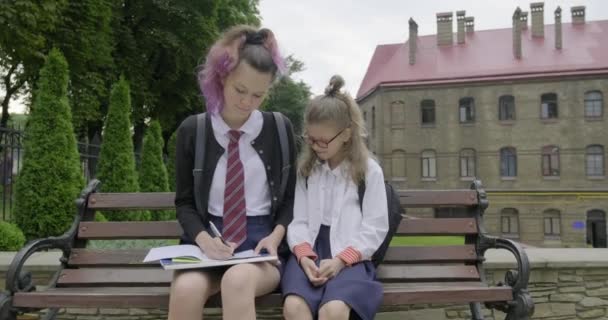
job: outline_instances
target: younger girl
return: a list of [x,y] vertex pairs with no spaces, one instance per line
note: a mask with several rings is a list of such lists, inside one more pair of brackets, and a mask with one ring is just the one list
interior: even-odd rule
[[[207,109],[206,146],[200,189],[196,189],[193,176],[196,145],[197,115],[186,118],[178,129],[176,149],[176,193],[175,202],[178,220],[184,231],[182,242],[198,245],[207,256],[216,259],[227,259],[235,252],[252,249],[258,252],[264,250],[273,255],[280,254],[279,245],[292,218],[293,202],[296,175],[295,164],[290,165],[293,170],[283,170],[279,136],[272,113],[257,111],[273,81],[284,67],[273,33],[267,29],[258,30],[247,26],[238,26],[227,31],[211,48],[199,78]],[[203,308],[209,297],[221,291],[223,319],[255,319],[255,297],[269,293],[278,287],[280,276],[279,268],[270,262],[252,264],[240,264],[224,269],[195,269],[176,272],[171,285],[168,319],[199,320],[203,317]],[[295,159],[295,146],[290,122],[286,120],[291,159]],[[287,189],[281,202],[280,187],[283,173],[288,175]],[[215,225],[228,243],[215,236],[211,224]]]
[[[286,319],[349,319],[351,312],[362,319],[373,319],[381,303],[383,296],[382,285],[376,281],[376,270],[370,258],[384,240],[389,228],[387,202],[383,173],[379,165],[371,158],[364,142],[365,128],[359,108],[350,96],[339,92],[345,81],[339,76],[333,76],[324,94],[313,99],[308,106],[304,117],[306,142],[299,166],[298,181],[296,185],[293,220],[287,230],[287,240],[292,253],[286,265],[281,284],[284,297],[284,315]],[[365,182],[366,189],[361,207],[358,196],[358,186]]]

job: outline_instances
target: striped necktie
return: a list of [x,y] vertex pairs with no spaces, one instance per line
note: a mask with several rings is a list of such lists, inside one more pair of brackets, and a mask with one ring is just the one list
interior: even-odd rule
[[234,242],[238,245],[242,244],[246,240],[247,234],[246,203],[244,186],[244,169],[239,154],[239,148],[238,143],[242,132],[235,130],[229,130],[229,139],[228,154],[224,198],[223,223],[223,235],[227,241]]

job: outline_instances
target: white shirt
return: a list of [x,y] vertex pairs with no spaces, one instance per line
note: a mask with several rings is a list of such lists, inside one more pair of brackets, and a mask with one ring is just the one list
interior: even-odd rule
[[[345,192],[346,184],[338,184],[337,179],[343,179],[348,178],[349,171],[345,170],[345,166],[338,166],[332,170],[329,166],[327,162],[326,162],[320,166],[320,184],[324,194],[329,195],[321,200],[321,206],[323,209],[322,224],[330,227],[333,216],[339,212],[339,207],[336,205],[341,202],[339,199]],[[333,199],[336,201],[325,201]]]
[[[250,116],[240,129],[242,134],[239,140],[239,156],[244,168],[246,212],[247,216],[257,216],[270,214],[271,200],[267,177],[263,162],[253,147],[252,142],[258,137],[261,132],[264,122],[262,113],[256,109]],[[221,156],[217,164],[212,181],[209,197],[208,206],[209,213],[219,217],[223,216],[225,182],[226,176],[227,157],[229,140],[229,132],[231,129],[225,122],[220,114],[212,114],[211,121],[213,132],[217,141],[225,150],[224,154]]]
[[[345,161],[332,171],[320,164],[315,167],[307,182],[305,178],[299,176],[296,185],[294,204],[294,218],[287,230],[287,240],[292,253],[295,246],[306,242],[314,246],[321,225],[325,218],[325,208],[332,208],[331,217],[330,242],[332,257],[336,256],[348,247],[352,247],[361,253],[362,260],[369,260],[382,243],[388,231],[389,226],[388,217],[387,199],[382,170],[375,160],[369,158],[365,179],[366,187],[361,211],[358,195],[358,187],[351,178],[349,172],[349,164]],[[328,169],[335,178],[332,188],[334,192],[328,192]]]

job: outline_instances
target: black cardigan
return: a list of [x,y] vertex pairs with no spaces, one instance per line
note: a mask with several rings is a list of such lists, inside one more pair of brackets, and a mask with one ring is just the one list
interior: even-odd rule
[[[213,238],[213,233],[208,231],[209,223],[208,202],[211,185],[217,163],[225,151],[216,140],[213,131],[210,117],[206,117],[206,147],[201,186],[203,190],[198,190],[204,210],[197,211],[194,196],[194,184],[193,173],[195,153],[196,123],[196,114],[185,119],[177,130],[176,155],[175,169],[176,173],[176,193],[175,202],[177,218],[185,233],[183,239],[193,243],[197,235],[202,231],[207,231]],[[286,118],[291,164],[287,186],[283,202],[279,203],[279,191],[281,179],[281,157],[279,137],[275,121],[271,112],[263,112],[263,127],[261,133],[252,142],[266,169],[271,197],[271,214],[275,225],[280,224],[287,228],[293,217],[294,194],[296,179],[296,150],[292,123]]]

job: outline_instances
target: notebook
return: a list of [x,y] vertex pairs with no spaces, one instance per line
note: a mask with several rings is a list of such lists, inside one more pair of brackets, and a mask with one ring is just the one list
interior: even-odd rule
[[230,258],[226,260],[215,260],[207,257],[198,246],[192,245],[175,245],[171,246],[155,247],[150,250],[142,262],[150,262],[159,261],[162,267],[166,270],[203,268],[225,266],[243,263],[252,263],[268,261],[277,261],[279,257],[266,254],[255,254],[253,250],[248,250],[236,253]]

